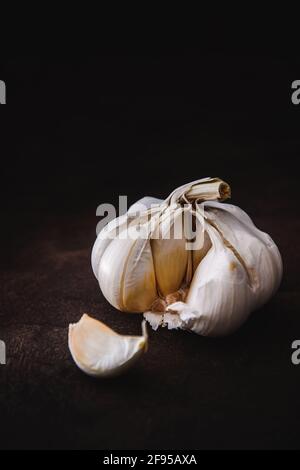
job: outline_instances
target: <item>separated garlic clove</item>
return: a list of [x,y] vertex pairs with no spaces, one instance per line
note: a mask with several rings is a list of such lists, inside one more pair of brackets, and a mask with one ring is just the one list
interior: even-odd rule
[[145,322],[143,320],[142,327],[143,332],[142,336],[127,336],[118,334],[110,328],[101,322],[85,314],[81,318],[78,323],[69,325],[69,348],[72,356],[76,364],[82,371],[91,376],[98,377],[106,377],[118,375],[126,370],[133,365],[138,358],[147,350],[148,340]]

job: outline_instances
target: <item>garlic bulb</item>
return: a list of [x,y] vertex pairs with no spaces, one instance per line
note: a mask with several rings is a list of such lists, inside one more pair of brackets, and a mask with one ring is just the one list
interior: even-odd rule
[[88,375],[99,377],[105,377],[117,375],[126,370],[136,361],[147,348],[148,339],[144,320],[142,324],[143,336],[124,336],[118,334],[101,322],[92,318],[85,313],[77,323],[69,325],[69,348],[72,356],[78,367]]
[[227,183],[217,178],[205,178],[179,187],[165,200],[145,197],[132,206],[126,214],[110,222],[99,234],[92,250],[92,267],[101,289],[108,301],[118,309],[127,312],[143,312],[146,319],[155,330],[159,325],[189,330],[202,335],[217,336],[231,333],[243,323],[251,312],[266,302],[277,291],[282,275],[282,263],[279,251],[270,237],[256,228],[247,214],[238,207],[222,202],[230,196],[230,189]]

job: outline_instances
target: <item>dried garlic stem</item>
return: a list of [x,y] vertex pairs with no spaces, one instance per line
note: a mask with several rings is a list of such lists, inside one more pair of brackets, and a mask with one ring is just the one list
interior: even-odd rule
[[194,185],[186,192],[184,194],[188,201],[196,200],[199,202],[203,201],[216,200],[224,201],[231,196],[230,186],[225,182],[218,178],[214,178],[206,182],[198,183]]
[[179,202],[188,203],[193,203],[193,201],[201,202],[206,201],[211,201],[216,200],[223,201],[230,197],[231,194],[230,187],[227,183],[222,180],[218,178],[207,178],[186,184],[178,188],[169,195],[165,202],[168,204],[171,204]]

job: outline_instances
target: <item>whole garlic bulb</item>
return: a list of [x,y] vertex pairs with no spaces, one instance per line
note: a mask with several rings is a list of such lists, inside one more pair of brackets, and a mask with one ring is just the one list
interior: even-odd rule
[[[134,204],[126,214],[113,220],[99,234],[92,250],[92,267],[104,295],[111,304],[121,311],[130,312],[143,312],[146,319],[155,330],[161,325],[189,330],[202,335],[215,336],[229,334],[238,328],[253,310],[257,309],[273,295],[280,284],[282,273],[282,263],[280,253],[270,236],[256,228],[247,214],[236,206],[219,202],[230,197],[230,189],[227,183],[217,178],[205,178],[179,187],[165,200],[146,197]],[[191,223],[186,223],[186,216],[190,216]],[[175,230],[182,228],[180,237]]]

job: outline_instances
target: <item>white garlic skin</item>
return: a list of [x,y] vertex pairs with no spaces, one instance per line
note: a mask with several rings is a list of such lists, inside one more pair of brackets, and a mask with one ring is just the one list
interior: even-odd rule
[[[98,236],[92,251],[92,266],[101,289],[107,300],[119,310],[133,312],[145,312],[144,316],[155,330],[162,324],[170,329],[179,328],[192,331],[205,336],[220,336],[230,334],[242,325],[252,311],[264,304],[277,291],[282,275],[282,261],[278,249],[270,236],[256,228],[248,215],[236,206],[213,201],[203,202],[198,206],[205,210],[204,228],[206,235],[206,246],[197,261],[197,253],[193,251],[193,274],[185,300],[169,304],[164,313],[151,312],[151,306],[155,300],[179,289],[184,280],[184,273],[187,269],[186,257],[188,252],[178,240],[135,240],[105,239],[105,235],[117,225],[121,227],[126,221],[142,204],[148,207],[154,203],[163,204],[162,200],[146,197],[134,204],[125,216],[119,217],[106,226]],[[168,280],[168,269],[171,274]]]
[[[208,224],[206,228],[212,242],[212,247],[199,265],[194,275],[186,301],[170,305],[169,309],[177,312],[177,314],[164,314],[163,322],[170,328],[179,327],[207,336],[222,336],[232,333],[242,325],[248,317],[250,313],[260,307],[269,300],[278,288],[282,277],[282,261],[278,249],[269,235],[258,230],[244,211],[233,205],[207,202],[205,206],[213,208],[215,212],[210,214],[213,221],[222,231],[223,236],[232,244],[242,257],[247,271],[231,250],[224,244],[223,239],[217,230]],[[152,324],[152,314],[146,313],[145,317]]]
[[117,226],[122,233],[122,229],[126,230],[126,226],[129,216],[137,211],[141,209],[141,204],[148,207],[155,202],[154,198],[144,198],[131,207],[126,215],[117,218],[109,223],[99,234],[94,245],[92,252],[92,265],[94,273],[99,283],[102,293],[113,306],[121,311],[141,313],[150,308],[150,307],[157,297],[156,281],[155,277],[153,259],[150,244],[150,240],[137,237],[137,239],[116,237],[111,239],[111,233]]

